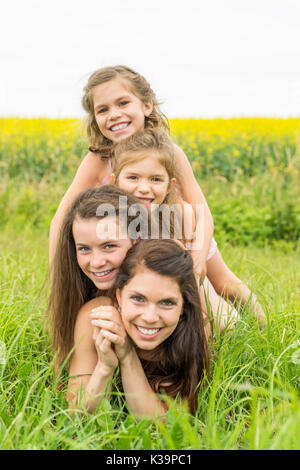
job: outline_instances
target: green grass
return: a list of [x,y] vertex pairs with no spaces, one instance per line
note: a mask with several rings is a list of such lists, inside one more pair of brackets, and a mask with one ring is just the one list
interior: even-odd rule
[[[44,128],[43,120],[33,134],[37,137],[24,137],[19,129],[7,142],[4,134],[0,149],[1,173],[3,177],[0,190],[0,449],[18,449],[182,449],[300,449],[300,304],[300,246],[299,242],[300,230],[299,154],[295,150],[298,144],[292,139],[290,143],[267,137],[268,148],[258,139],[249,151],[241,146],[246,135],[234,135],[218,145],[218,125],[215,124],[216,136],[210,141],[184,140],[186,134],[179,136],[193,166],[214,217],[216,239],[222,254],[229,267],[254,290],[265,309],[268,321],[266,329],[260,330],[247,310],[233,332],[221,336],[217,333],[211,348],[212,362],[211,374],[200,393],[198,411],[195,417],[190,416],[183,403],[171,402],[165,423],[144,419],[139,422],[127,411],[124,398],[117,387],[112,401],[103,400],[98,411],[92,415],[72,416],[68,413],[64,390],[57,391],[44,316],[49,286],[48,271],[48,234],[50,222],[60,200],[72,179],[85,147],[81,137],[73,141],[65,129],[65,122],[57,122],[57,134]],[[242,150],[239,157],[233,154],[234,147]]]
[[49,342],[43,319],[47,298],[48,245],[47,232],[29,225],[16,236],[9,226],[1,232],[1,283],[0,340],[5,344],[6,360],[0,367],[0,449],[198,449],[295,449],[300,447],[300,428],[299,369],[300,355],[299,324],[300,266],[295,261],[299,254],[299,249],[286,244],[284,254],[281,247],[233,247],[226,243],[222,246],[222,254],[232,269],[254,289],[265,308],[269,326],[260,331],[247,311],[233,333],[217,336],[212,349],[212,374],[200,395],[198,413],[194,418],[189,415],[183,405],[171,403],[165,424],[147,419],[138,422],[128,413],[119,395],[111,404],[105,399],[98,412],[84,418],[68,414],[63,390],[57,393],[50,356]]

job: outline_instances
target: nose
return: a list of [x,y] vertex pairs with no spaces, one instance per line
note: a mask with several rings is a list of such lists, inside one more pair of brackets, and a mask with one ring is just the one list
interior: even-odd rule
[[114,121],[120,118],[121,114],[120,109],[116,107],[112,107],[110,111],[110,113],[109,117],[111,121]]
[[106,258],[102,253],[95,251],[93,251],[90,258],[90,267],[93,268],[100,268],[106,265]]
[[141,180],[139,183],[138,187],[138,191],[142,194],[146,194],[150,191],[150,187],[149,182],[145,180]]
[[142,315],[142,318],[145,323],[150,324],[157,323],[159,320],[159,313],[156,305],[154,304],[150,304],[145,307],[145,308]]

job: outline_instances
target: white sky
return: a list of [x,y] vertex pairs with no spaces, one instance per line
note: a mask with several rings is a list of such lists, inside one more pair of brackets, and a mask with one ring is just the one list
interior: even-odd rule
[[90,73],[103,66],[121,64],[130,66],[147,78],[159,99],[164,102],[162,108],[169,117],[262,116],[300,116],[300,0],[52,0],[1,0],[0,8],[0,115],[66,117],[83,116],[80,102],[83,88]]

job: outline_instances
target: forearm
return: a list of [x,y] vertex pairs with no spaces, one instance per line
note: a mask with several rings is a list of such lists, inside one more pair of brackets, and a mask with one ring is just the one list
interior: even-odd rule
[[91,377],[86,386],[81,381],[81,387],[77,391],[75,399],[72,400],[71,404],[71,408],[80,411],[87,411],[92,414],[99,404],[103,397],[107,388],[107,386],[113,377],[114,371],[105,370],[102,365],[98,363]]
[[194,265],[194,272],[200,276],[205,268],[206,261],[207,257],[209,251],[214,230],[213,220],[207,205],[203,205],[198,208],[196,215],[196,222],[195,233],[194,238],[191,244],[190,252],[193,259]]
[[179,191],[183,200],[192,205],[196,217],[197,231],[196,235],[198,239],[197,244],[199,243],[200,247],[195,248],[191,248],[191,252],[195,266],[195,271],[201,273],[204,267],[209,250],[214,230],[213,218],[204,195],[195,177],[192,169],[187,157],[179,147],[175,145],[174,147],[175,151],[176,173],[177,182]]
[[166,413],[167,406],[160,400],[152,389],[145,374],[140,361],[135,351],[133,351],[120,365],[123,388],[126,396],[127,403],[132,413],[138,417],[149,416],[160,416]]

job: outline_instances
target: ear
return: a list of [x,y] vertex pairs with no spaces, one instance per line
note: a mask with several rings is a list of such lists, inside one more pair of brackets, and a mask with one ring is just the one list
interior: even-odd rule
[[172,178],[169,183],[168,192],[168,193],[173,189],[175,188],[176,184],[176,178]]
[[116,291],[116,296],[119,307],[121,306],[121,292],[119,288],[117,288]]
[[144,111],[144,113],[145,117],[149,117],[153,110],[153,104],[152,99],[151,101],[147,103],[143,103]]
[[116,174],[112,173],[109,180],[109,184],[114,185],[116,184],[116,180],[115,175]]

